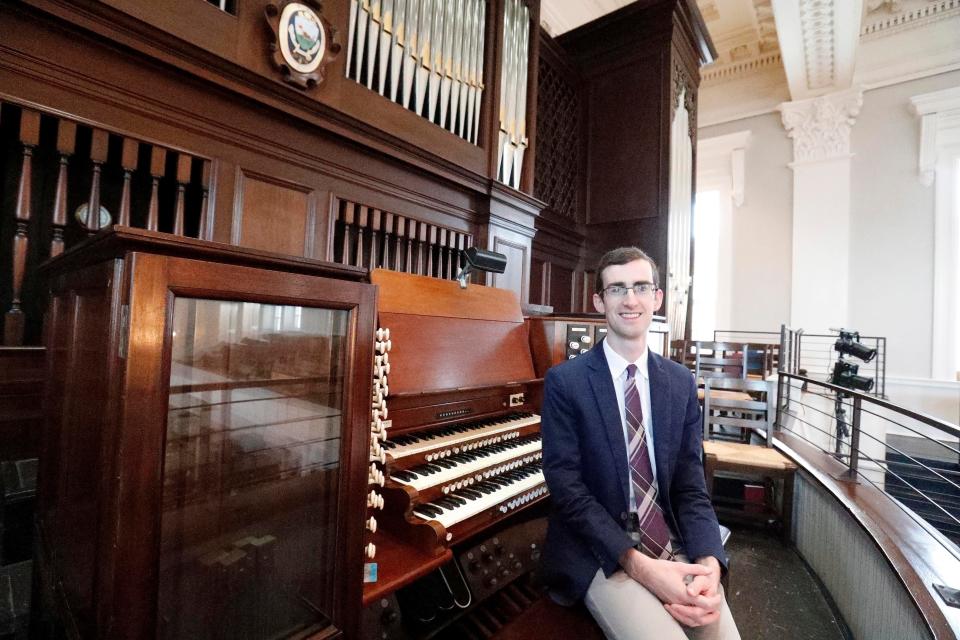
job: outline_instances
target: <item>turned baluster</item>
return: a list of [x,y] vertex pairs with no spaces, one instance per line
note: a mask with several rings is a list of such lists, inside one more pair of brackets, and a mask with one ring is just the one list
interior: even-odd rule
[[211,162],[208,160],[203,160],[202,164],[201,179],[202,196],[201,203],[199,224],[197,237],[200,239],[208,239],[211,234],[207,229],[209,200],[209,196],[211,173]]
[[25,273],[29,240],[28,227],[31,215],[32,167],[33,149],[39,143],[40,116],[38,112],[23,109],[21,114],[20,133],[20,141],[23,146],[22,164],[15,207],[16,230],[13,242],[13,286],[11,308],[5,313],[4,330],[4,344],[8,346],[22,345],[24,333],[24,316],[21,306],[21,294]]
[[371,210],[371,241],[370,252],[369,269],[374,269],[378,266],[379,246],[379,235],[382,213],[378,208]]
[[406,231],[406,219],[402,216],[397,216],[397,223],[395,239],[395,259],[394,270],[400,272],[404,271],[403,264],[401,260],[402,244]]
[[101,224],[100,210],[101,206],[101,179],[102,165],[106,163],[109,143],[109,134],[105,131],[98,129],[93,129],[92,134],[90,156],[92,164],[92,171],[90,193],[87,204],[87,214],[82,224],[90,234],[96,233],[104,226],[109,226],[111,221],[107,221],[106,225]]
[[456,245],[458,233],[451,230],[448,236],[448,241],[445,247],[445,251],[447,255],[447,263],[446,278],[451,279],[455,277],[456,273],[456,263],[458,259],[458,255]]
[[461,255],[462,251],[466,248],[467,242],[467,234],[459,234],[457,239],[456,264],[456,269],[458,274],[462,265],[461,262]]
[[191,164],[192,158],[187,154],[182,152],[178,154],[176,171],[177,191],[175,208],[173,233],[180,236],[184,236],[185,198],[186,185],[190,182]]
[[343,206],[344,236],[342,257],[341,262],[344,264],[350,264],[351,230],[353,223],[354,225],[355,205],[351,202],[344,202]]
[[412,260],[413,252],[413,242],[416,236],[416,226],[417,222],[413,219],[408,220],[407,230],[406,265],[405,272],[410,273],[414,273]]
[[437,240],[437,227],[433,225],[429,225],[429,239],[427,245],[427,268],[426,275],[433,277],[435,273],[434,269],[435,265],[434,260],[435,247]]
[[419,225],[419,238],[417,256],[417,269],[416,273],[419,275],[424,275],[424,263],[423,258],[424,248],[427,243],[428,229],[426,224],[421,222]]
[[364,232],[368,225],[368,207],[360,204],[358,212],[357,251],[355,262],[355,266],[362,267],[364,264],[364,236],[366,235]]
[[159,183],[165,172],[166,156],[166,149],[158,146],[154,145],[151,151],[150,173],[152,178],[152,186],[147,218],[147,229],[151,231],[157,231],[159,227]]
[[444,245],[447,244],[447,230],[441,226],[437,232],[437,277],[441,278],[445,277],[446,271],[443,249]]
[[390,269],[390,238],[393,228],[393,214],[389,212],[385,213],[383,251],[383,256],[381,264],[383,268]]
[[122,190],[118,214],[118,224],[122,226],[130,226],[131,222],[131,190],[132,174],[136,169],[137,165],[139,142],[126,136],[123,140],[121,159],[121,164],[123,171],[123,181]]
[[51,258],[60,255],[64,249],[64,233],[67,222],[68,176],[68,163],[75,150],[77,124],[71,121],[65,120],[58,120],[57,148],[59,155],[59,168],[53,210],[51,247],[50,252]]

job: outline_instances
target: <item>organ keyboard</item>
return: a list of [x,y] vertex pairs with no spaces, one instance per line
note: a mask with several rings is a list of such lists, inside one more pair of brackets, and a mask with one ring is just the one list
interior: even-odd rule
[[[375,363],[390,368],[389,395],[375,396],[370,449],[383,461],[383,510],[371,539],[379,549],[376,559],[392,584],[406,584],[423,574],[422,567],[412,567],[397,557],[411,547],[427,557],[448,556],[450,547],[469,538],[543,499],[547,494],[541,467],[540,418],[534,411],[539,404],[543,381],[535,375],[526,329],[518,302],[512,292],[473,285],[462,291],[456,282],[379,270],[372,273],[372,281],[379,286],[379,326],[389,330],[391,345],[388,363]],[[402,566],[405,576],[391,575],[392,566]]]

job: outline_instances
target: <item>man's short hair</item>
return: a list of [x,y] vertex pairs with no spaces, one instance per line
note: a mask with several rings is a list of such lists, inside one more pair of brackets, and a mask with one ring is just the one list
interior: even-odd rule
[[654,285],[659,289],[659,273],[658,268],[654,260],[642,250],[636,247],[631,246],[616,248],[609,251],[602,256],[597,266],[595,278],[595,290],[597,294],[601,294],[603,287],[602,273],[609,266],[627,264],[636,260],[644,260],[648,262],[652,268],[653,280]]

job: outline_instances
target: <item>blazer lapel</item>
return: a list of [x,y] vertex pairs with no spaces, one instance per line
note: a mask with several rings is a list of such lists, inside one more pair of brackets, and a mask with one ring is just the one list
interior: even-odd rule
[[623,494],[624,504],[629,504],[629,484],[627,455],[623,429],[615,389],[601,343],[597,345],[586,355],[590,357],[589,363],[591,370],[588,377],[600,415],[602,426],[606,434],[613,460],[614,467],[617,472]]
[[676,447],[673,441],[675,435],[671,427],[670,381],[660,362],[660,357],[651,351],[648,355],[648,373],[650,381],[650,396],[653,421],[653,435],[658,481],[660,491],[663,495],[669,486],[670,471],[672,467],[672,460]]

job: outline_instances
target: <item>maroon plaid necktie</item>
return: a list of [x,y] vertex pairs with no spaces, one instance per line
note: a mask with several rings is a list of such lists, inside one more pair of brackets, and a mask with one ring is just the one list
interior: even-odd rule
[[630,363],[627,367],[627,377],[624,390],[626,417],[629,439],[627,450],[631,474],[631,481],[637,508],[641,538],[640,543],[641,551],[654,558],[669,559],[673,557],[668,526],[657,500],[657,491],[653,484],[654,476],[650,460],[645,429],[643,423],[642,406],[635,378],[637,370],[636,365]]

